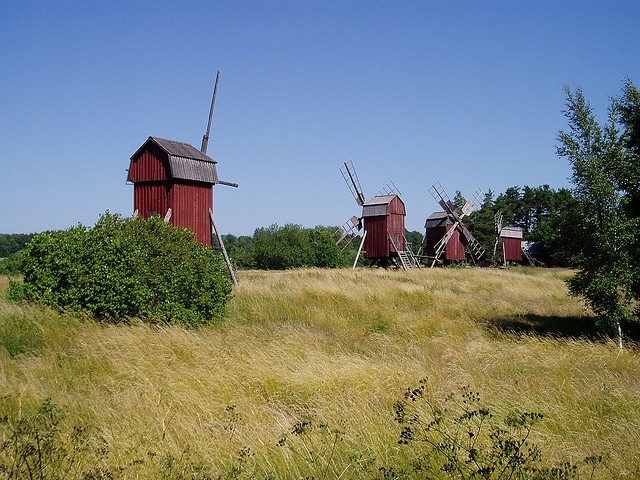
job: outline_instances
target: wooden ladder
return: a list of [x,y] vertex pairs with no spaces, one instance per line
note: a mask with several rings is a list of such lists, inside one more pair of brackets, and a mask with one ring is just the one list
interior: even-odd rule
[[404,271],[408,271],[411,267],[411,260],[408,255],[406,251],[400,251],[392,236],[389,236],[390,241],[394,248],[397,254],[400,261],[401,266]]

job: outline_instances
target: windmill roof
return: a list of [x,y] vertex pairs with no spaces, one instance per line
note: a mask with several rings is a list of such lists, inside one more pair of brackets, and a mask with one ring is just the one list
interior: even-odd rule
[[134,154],[131,158],[132,160],[138,156],[147,146],[150,142],[156,145],[167,154],[170,174],[172,178],[215,184],[219,182],[216,169],[216,161],[188,143],[150,136],[147,140]]
[[388,204],[398,195],[386,195],[382,196],[376,196],[374,197],[370,200],[366,202],[363,206],[376,205],[381,205]]
[[523,237],[523,231],[522,227],[518,227],[508,226],[507,227],[503,227],[500,231],[500,236],[504,238],[509,238],[522,239]]
[[452,217],[448,212],[442,211],[432,213],[426,220],[425,223],[425,228],[431,228],[439,226],[442,226],[455,223]]

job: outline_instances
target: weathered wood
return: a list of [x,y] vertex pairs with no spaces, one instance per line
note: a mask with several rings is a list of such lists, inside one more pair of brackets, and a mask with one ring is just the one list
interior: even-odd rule
[[210,131],[214,109],[215,102],[217,93],[218,81],[219,81],[220,71],[217,71],[212,100],[210,109],[207,128],[204,136],[203,137],[201,148],[201,152],[205,154],[207,150]]
[[210,207],[209,212],[212,226],[218,240],[220,246],[231,277],[234,285],[237,286],[239,285],[235,276],[231,262],[224,245],[222,238],[220,234],[213,214],[213,211]]

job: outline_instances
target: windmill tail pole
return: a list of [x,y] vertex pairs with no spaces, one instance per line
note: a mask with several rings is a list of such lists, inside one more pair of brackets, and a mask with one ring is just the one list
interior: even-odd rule
[[212,100],[209,114],[207,128],[202,140],[201,151],[202,153],[206,154],[211,126],[215,103],[217,92],[218,83],[220,75],[220,71],[217,71]]

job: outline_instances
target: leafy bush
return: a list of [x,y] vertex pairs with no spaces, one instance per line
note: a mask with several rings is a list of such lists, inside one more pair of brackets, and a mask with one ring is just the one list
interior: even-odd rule
[[202,324],[222,315],[226,302],[231,298],[231,283],[220,253],[193,241],[193,232],[165,223],[161,218],[141,219],[128,219],[105,213],[93,228],[86,228],[81,225],[66,230],[43,233],[35,236],[22,252],[21,269],[24,274],[24,283],[11,282],[9,294],[13,298],[40,302],[54,308],[88,312],[98,318],[115,321],[128,317],[134,317],[191,325]]

